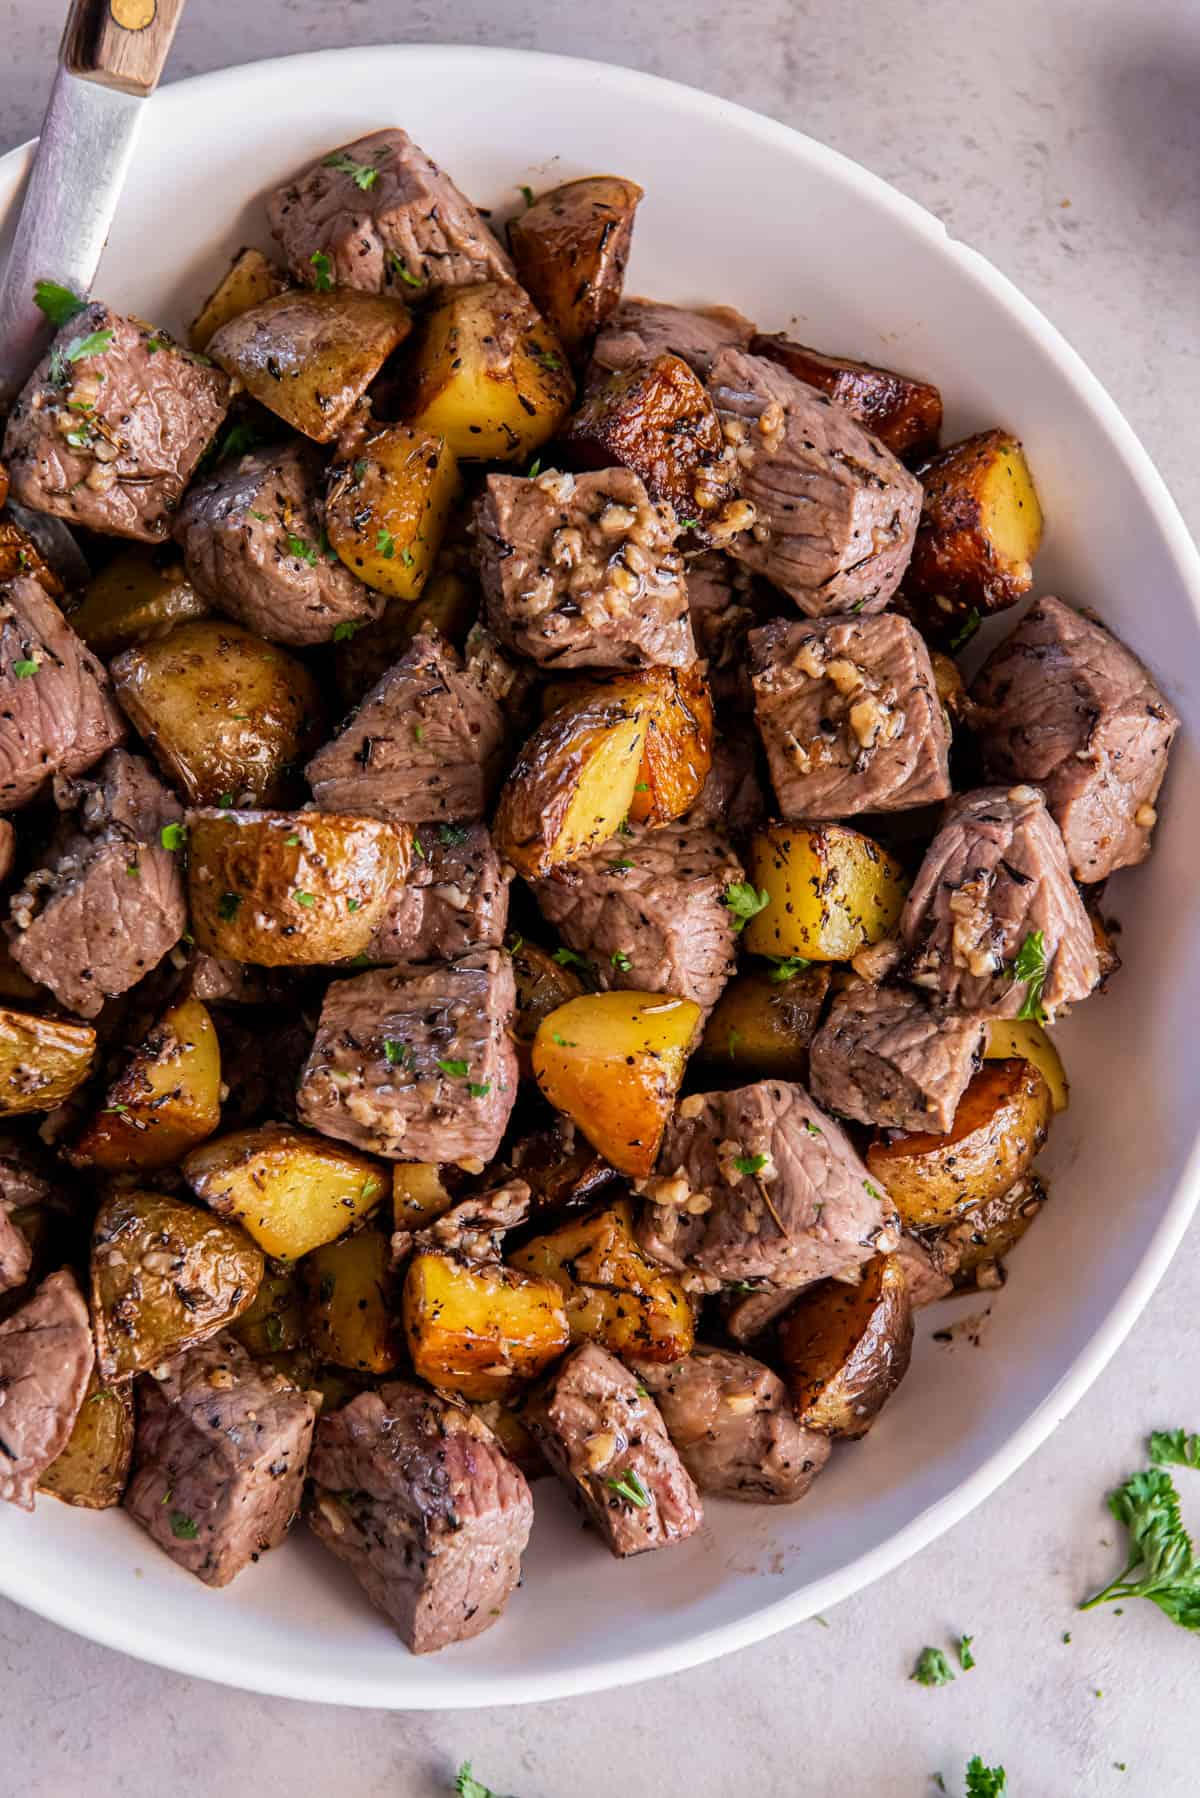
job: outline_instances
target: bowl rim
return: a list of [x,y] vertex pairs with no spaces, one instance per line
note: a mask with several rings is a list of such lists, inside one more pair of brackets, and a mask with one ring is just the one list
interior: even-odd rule
[[[1158,1286],[1200,1201],[1200,1127],[1180,1179],[1153,1235],[1116,1301],[1052,1391],[972,1474],[878,1545],[826,1575],[742,1617],[657,1648],[625,1651],[576,1670],[566,1667],[542,1674],[483,1674],[456,1691],[452,1667],[442,1688],[405,1692],[403,1682],[363,1692],[361,1677],[339,1672],[334,1656],[317,1681],[283,1664],[261,1665],[213,1655],[176,1635],[147,1634],[133,1607],[96,1613],[64,1587],[48,1588],[43,1574],[15,1561],[0,1568],[0,1593],[75,1634],[166,1669],[257,1693],[306,1701],[394,1709],[443,1710],[538,1702],[612,1689],[683,1671],[769,1637],[864,1589],[942,1535],[999,1487],[1041,1446],[1104,1369]],[[1001,307],[1041,347],[1102,429],[1139,492],[1200,618],[1200,553],[1165,482],[1119,407],[1057,326],[982,254],[953,237],[935,214],[851,158],[791,126],[705,90],[619,65],[555,53],[479,45],[400,43],[383,40],[263,59],[181,79],[159,89],[149,103],[159,110],[191,106],[200,94],[220,117],[220,105],[260,74],[318,69],[362,55],[386,55],[409,65],[507,65],[542,71],[548,81],[566,75],[669,106],[676,115],[714,116],[792,158],[835,172],[839,180],[892,213]],[[0,205],[13,198],[36,140],[31,139],[0,156]]]

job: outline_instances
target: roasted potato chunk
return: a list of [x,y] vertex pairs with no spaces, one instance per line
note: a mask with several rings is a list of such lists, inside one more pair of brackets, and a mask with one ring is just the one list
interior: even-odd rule
[[369,1226],[358,1233],[316,1249],[306,1257],[299,1269],[308,1339],[316,1354],[342,1368],[382,1375],[395,1367],[400,1359],[400,1345],[390,1303],[389,1238]]
[[1042,539],[1042,512],[1020,441],[1001,430],[988,430],[949,447],[917,471],[924,488],[923,509],[902,591],[920,627],[936,638],[953,641],[983,615],[1008,608],[1032,588],[1032,562]]
[[584,984],[569,965],[564,965],[543,949],[520,938],[510,950],[516,989],[516,1009],[511,1027],[521,1072],[525,1076],[532,1076],[531,1049],[542,1019],[566,1002],[585,993]]
[[69,618],[70,625],[95,653],[106,659],[126,649],[164,637],[178,624],[207,615],[209,607],[188,582],[182,561],[173,547],[131,546],[118,553],[89,583],[81,603]]
[[441,436],[460,460],[512,462],[530,457],[554,435],[573,402],[574,385],[563,346],[520,288],[507,283],[488,282],[449,289],[425,312],[408,358],[409,381],[400,406],[402,418],[418,431]]
[[908,1282],[900,1258],[881,1254],[867,1263],[858,1286],[835,1280],[823,1281],[802,1296],[785,1315],[778,1332],[778,1357],[800,1427],[852,1440],[864,1436],[908,1369],[913,1337],[913,1319]]
[[289,290],[262,302],[221,325],[210,340],[207,353],[228,374],[241,381],[248,394],[302,434],[324,444],[338,437],[352,410],[389,355],[408,337],[412,322],[407,307],[394,297],[343,288],[336,291]]
[[106,1169],[150,1171],[168,1166],[215,1130],[220,1123],[221,1064],[218,1040],[208,1009],[196,998],[188,997],[171,1007],[137,1050],[68,1151],[68,1159],[76,1166],[90,1165]]
[[532,1066],[539,1088],[552,1105],[572,1119],[600,1154],[619,1171],[635,1179],[650,1175],[701,1019],[700,1008],[693,1000],[628,990],[580,995],[549,1014],[539,1025],[532,1048]]
[[1045,1142],[1052,1110],[1051,1089],[1041,1072],[1027,1059],[988,1061],[973,1078],[960,1102],[949,1134],[888,1132],[877,1135],[866,1155],[867,1168],[883,1184],[907,1229],[918,1231],[947,1226],[971,1208],[999,1197],[1027,1173]]
[[1042,1025],[1032,1020],[995,1019],[988,1022],[987,1036],[983,1053],[985,1060],[1023,1059],[1032,1063],[1044,1077],[1049,1088],[1054,1112],[1062,1112],[1069,1105],[1069,1085],[1061,1058],[1049,1035]]
[[303,664],[287,651],[228,621],[194,618],[176,626],[160,640],[140,642],[116,657],[110,670],[121,705],[170,781],[181,788],[191,804],[272,804],[287,796],[295,767],[302,764],[324,730],[323,707],[315,681]]
[[779,959],[798,957],[813,961],[841,961],[896,933],[908,885],[900,864],[874,840],[844,825],[778,824],[753,834],[749,853],[751,885],[768,901],[749,921],[743,933],[744,947],[752,953]]
[[288,284],[285,274],[257,249],[243,248],[235,255],[232,265],[209,296],[189,329],[189,345],[194,351],[205,352],[214,334],[224,325],[284,291]]
[[300,1290],[296,1270],[289,1264],[268,1264],[252,1304],[231,1327],[231,1332],[246,1350],[258,1360],[294,1352],[304,1344],[304,1320]]
[[508,1398],[518,1382],[531,1380],[566,1350],[571,1338],[560,1287],[553,1279],[522,1273],[510,1267],[483,1263],[470,1265],[448,1254],[421,1252],[409,1264],[403,1292],[403,1316],[410,1357],[416,1373],[438,1389],[476,1400]]
[[396,1162],[392,1169],[393,1220],[396,1231],[415,1231],[426,1227],[452,1207],[456,1200],[443,1183],[439,1166],[427,1163]]
[[509,1256],[511,1264],[525,1272],[553,1280],[562,1290],[572,1340],[596,1340],[615,1353],[665,1362],[681,1359],[694,1345],[694,1321],[687,1295],[679,1281],[645,1256],[633,1237],[631,1206],[623,1200],[601,1211],[530,1240]]
[[640,475],[653,500],[670,502],[692,536],[685,540],[692,548],[708,542],[707,518],[735,494],[740,465],[727,447],[718,414],[705,385],[681,357],[666,353],[591,382],[585,398],[562,434],[562,454],[569,467],[576,469],[600,469],[621,465]]
[[751,339],[750,352],[776,362],[806,384],[825,393],[877,437],[900,459],[926,457],[937,450],[943,415],[942,397],[936,386],[881,367],[848,358],[831,357],[780,334],[760,334]]
[[219,1215],[238,1220],[267,1254],[279,1260],[294,1261],[341,1236],[380,1203],[390,1189],[387,1169],[369,1157],[322,1136],[280,1124],[266,1124],[221,1137],[189,1155],[181,1166],[185,1177],[199,1198]]
[[548,1475],[551,1471],[539,1447],[523,1420],[519,1402],[513,1406],[493,1400],[473,1402],[469,1407],[492,1431],[508,1455],[529,1481]]
[[97,1037],[93,1028],[39,1017],[0,1007],[0,1116],[53,1109],[70,1096],[91,1071]]
[[644,192],[636,182],[613,176],[591,176],[567,182],[541,195],[508,224],[509,245],[520,280],[572,359],[578,359],[619,301],[632,240],[635,212]]
[[806,967],[784,962],[773,968],[753,968],[736,976],[725,988],[707,1021],[698,1054],[717,1073],[737,1084],[771,1077],[807,1084],[810,1045],[817,1028],[829,986],[830,972],[827,963]]
[[398,600],[411,601],[422,595],[460,487],[456,457],[443,438],[399,424],[374,431],[351,446],[352,454],[331,466],[325,508],[326,528],[330,543],[344,564],[367,585]]
[[552,715],[536,730],[524,746],[502,790],[493,826],[493,837],[499,854],[528,878],[536,878],[588,852],[614,835],[626,818],[635,795],[647,734],[647,720],[639,707],[630,707],[622,700],[601,696]]
[[326,964],[365,953],[394,888],[409,870],[412,832],[408,826],[326,812],[281,813],[201,810],[188,813],[190,905],[197,947],[219,957],[266,966]]
[[242,1230],[197,1207],[153,1192],[125,1190],[113,1193],[99,1208],[93,1230],[91,1264],[91,1305],[100,1377],[110,1383],[149,1370],[226,1327],[250,1307],[264,1272],[263,1255]]
[[37,1488],[71,1505],[92,1509],[109,1508],[119,1504],[128,1476],[134,1441],[134,1405],[131,1385],[104,1386],[93,1370],[88,1388],[67,1444],[40,1479]]
[[699,796],[712,765],[714,714],[707,684],[697,664],[687,668],[650,667],[642,671],[608,678],[552,681],[542,690],[543,707],[549,715],[605,696],[643,714],[646,724],[645,743],[628,815],[631,823],[664,824],[684,815]]

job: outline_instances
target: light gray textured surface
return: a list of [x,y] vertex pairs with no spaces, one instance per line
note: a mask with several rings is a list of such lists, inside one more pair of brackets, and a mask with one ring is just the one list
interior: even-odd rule
[[[0,1792],[56,1798],[72,1786],[132,1798],[201,1798],[246,1789],[259,1798],[434,1798],[466,1757],[496,1789],[528,1798],[609,1798],[684,1791],[692,1798],[925,1798],[939,1769],[955,1794],[969,1753],[1006,1762],[1014,1798],[1183,1798],[1197,1791],[1196,1641],[1142,1604],[1077,1617],[1074,1601],[1117,1567],[1117,1533],[1102,1505],[1104,1491],[1140,1460],[1140,1439],[1150,1427],[1200,1424],[1200,1319],[1191,1282],[1200,1274],[1200,1238],[1195,1230],[1128,1344],[1048,1445],[973,1516],[901,1570],[830,1614],[735,1658],[655,1685],[522,1711],[421,1716],[342,1712],[245,1696],[158,1672],[85,1644],[0,1601]],[[728,4],[481,0],[399,7],[394,0],[192,0],[169,66],[173,76],[320,45],[391,40],[489,42],[618,60],[711,89],[806,129],[896,183],[997,263],[1052,317],[1095,369],[1146,442],[1195,531],[1200,528],[1200,465],[1194,452],[1200,404],[1200,8],[1186,0],[1011,0],[1003,7],[962,0],[728,0]],[[0,3],[0,146],[36,131],[61,15],[57,0]],[[939,1691],[906,1680],[917,1651],[966,1631],[976,1638],[977,1669]],[[1200,1525],[1200,1476],[1191,1516]]]

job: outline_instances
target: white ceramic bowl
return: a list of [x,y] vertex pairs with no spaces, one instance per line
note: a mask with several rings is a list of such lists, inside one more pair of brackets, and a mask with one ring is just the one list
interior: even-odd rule
[[[96,290],[108,301],[170,326],[184,324],[239,243],[267,242],[260,194],[319,152],[372,128],[402,122],[478,202],[509,211],[519,186],[612,169],[645,185],[627,291],[736,305],[771,330],[794,324],[803,340],[928,375],[944,390],[949,435],[1003,422],[1025,438],[1048,520],[1037,585],[1093,607],[1156,669],[1183,716],[1154,861],[1111,887],[1126,965],[1109,996],[1092,1001],[1060,1032],[1074,1093],[1048,1155],[1054,1196],[991,1305],[980,1348],[934,1344],[931,1331],[983,1307],[978,1299],[920,1314],[912,1371],[867,1441],[839,1449],[808,1500],[793,1509],[710,1504],[703,1532],[683,1547],[621,1566],[585,1533],[552,1482],[540,1482],[524,1582],[500,1625],[474,1642],[427,1659],[408,1656],[342,1570],[303,1534],[217,1594],[182,1573],[119,1513],[91,1515],[43,1499],[33,1519],[0,1505],[0,1590],[70,1629],[175,1669],[291,1697],[405,1709],[510,1703],[587,1691],[682,1669],[796,1623],[878,1577],[962,1517],[1043,1441],[1115,1351],[1160,1277],[1196,1204],[1200,1066],[1193,1033],[1200,1006],[1200,943],[1193,886],[1200,829],[1200,562],[1164,486],[1116,408],[1064,340],[1013,287],[915,204],[825,147],[726,102],[646,76],[584,62],[486,49],[382,47],[290,58],[183,82],[157,95]],[[28,150],[0,160],[0,209],[9,214]]]

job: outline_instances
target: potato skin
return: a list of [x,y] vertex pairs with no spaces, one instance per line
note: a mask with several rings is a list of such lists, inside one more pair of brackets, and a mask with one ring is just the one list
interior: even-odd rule
[[797,1420],[803,1428],[851,1440],[864,1436],[908,1369],[913,1337],[913,1318],[908,1283],[899,1257],[880,1254],[867,1264],[857,1287],[828,1279],[801,1297],[783,1319],[778,1332],[778,1350],[783,1376],[790,1391]]
[[378,1205],[389,1190],[386,1170],[371,1158],[327,1138],[283,1124],[271,1123],[224,1135],[202,1146],[185,1159],[181,1171],[199,1198],[219,1216],[236,1220],[268,1255],[292,1262],[344,1234]]
[[923,1239],[936,1260],[940,1248],[946,1251],[947,1272],[952,1274],[956,1291],[989,1290],[1003,1284],[1007,1276],[1002,1259],[1010,1252],[1042,1210],[1049,1196],[1036,1174],[1023,1175],[1009,1190],[965,1211],[957,1222]]
[[213,335],[224,325],[265,301],[283,292],[288,285],[286,275],[256,248],[243,248],[237,252],[229,269],[207,299],[189,329],[188,340],[193,351],[206,352]]
[[0,516],[0,583],[10,581],[26,575],[35,579],[52,598],[60,599],[64,591],[63,582],[53,568],[46,562],[31,535],[12,518]]
[[641,711],[603,695],[547,718],[526,742],[503,787],[492,828],[498,853],[527,878],[540,877],[611,838],[629,813],[645,746],[647,723]]
[[690,548],[706,543],[705,516],[733,497],[739,465],[726,451],[723,431],[708,390],[687,363],[667,352],[654,359],[591,381],[584,399],[560,437],[564,456],[569,467],[579,470],[624,466],[640,476],[653,500],[670,502],[693,535],[682,540]]
[[397,1162],[392,1167],[393,1224],[396,1231],[412,1232],[426,1227],[451,1208],[456,1199],[442,1181],[440,1166],[431,1163]]
[[698,798],[712,765],[715,724],[711,696],[699,663],[683,669],[656,667],[608,678],[553,681],[543,689],[543,704],[549,714],[579,705],[591,697],[613,699],[642,714],[646,722],[645,744],[628,813],[630,823],[664,824],[684,815]]
[[1032,560],[1040,544],[1043,518],[1020,442],[1005,431],[992,428],[948,447],[916,471],[924,489],[923,507],[910,562],[903,581],[903,597],[920,628],[936,640],[951,640],[977,617],[1008,608],[1029,591],[1033,583]]
[[299,1284],[295,1268],[289,1264],[268,1262],[258,1290],[250,1306],[230,1327],[230,1332],[252,1356],[260,1360],[294,1352],[304,1344],[304,1322]]
[[7,1008],[0,1008],[0,1117],[52,1109],[69,1097],[90,1073],[96,1048],[96,1032],[90,1027],[35,1016]]
[[803,382],[827,394],[901,459],[927,457],[937,450],[944,410],[938,387],[894,371],[852,359],[829,356],[780,334],[758,334],[751,340],[750,353],[775,361]]
[[218,1127],[220,1120],[221,1064],[217,1035],[206,1006],[188,996],[165,1013],[105,1095],[104,1100],[65,1153],[73,1165],[119,1170],[152,1171],[169,1165]]
[[861,949],[896,933],[908,885],[899,863],[874,840],[844,825],[778,824],[752,835],[749,853],[749,883],[768,894],[768,905],[749,921],[743,933],[743,944],[750,953],[784,959],[795,956],[814,961],[846,961]]
[[773,970],[757,966],[741,973],[728,983],[707,1021],[698,1055],[730,1085],[772,1077],[807,1084],[810,1045],[819,1023],[830,983],[829,964],[818,963],[786,978],[777,979]]
[[435,1387],[476,1401],[509,1398],[518,1382],[532,1380],[567,1349],[570,1335],[560,1287],[554,1280],[491,1264],[466,1264],[445,1253],[421,1252],[410,1261],[403,1292],[403,1316],[410,1357],[416,1373]]
[[73,1506],[91,1509],[110,1508],[119,1504],[129,1475],[135,1431],[132,1385],[104,1386],[93,1370],[85,1397],[66,1446],[40,1479],[38,1488]]
[[635,213],[644,192],[636,182],[613,176],[591,176],[567,182],[541,195],[508,225],[509,245],[520,281],[553,329],[572,359],[577,360],[618,303],[631,245]]
[[348,569],[371,588],[402,601],[415,601],[421,594],[432,569],[452,509],[460,490],[457,460],[442,437],[394,424],[343,445],[338,461],[330,468],[325,510],[326,528],[331,546]]
[[391,1311],[390,1240],[368,1224],[365,1229],[318,1248],[304,1258],[299,1269],[307,1337],[316,1354],[338,1366],[359,1372],[384,1374],[396,1367],[401,1357],[400,1336]]
[[1031,1062],[1044,1077],[1049,1087],[1054,1112],[1066,1110],[1069,1103],[1069,1084],[1063,1063],[1051,1038],[1043,1026],[1033,1020],[996,1019],[988,1021],[984,1060],[1025,1059]]
[[549,952],[521,938],[510,950],[516,990],[516,1008],[511,1028],[522,1076],[532,1077],[531,1048],[542,1020],[557,1008],[586,991],[583,982],[570,967],[557,963]]
[[208,615],[209,607],[188,583],[182,562],[173,546],[132,545],[119,552],[89,583],[82,601],[68,619],[73,629],[94,652],[106,659],[123,650],[166,636],[176,624]]

